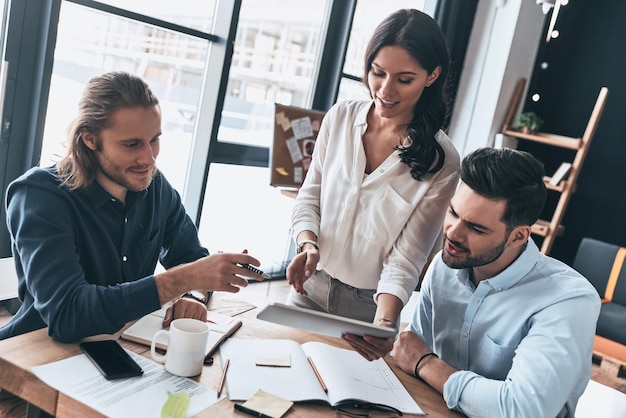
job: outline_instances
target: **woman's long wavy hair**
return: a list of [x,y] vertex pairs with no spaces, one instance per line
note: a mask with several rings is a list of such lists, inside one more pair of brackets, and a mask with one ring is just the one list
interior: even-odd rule
[[57,164],[57,173],[65,185],[73,190],[83,190],[89,187],[95,179],[98,167],[98,161],[94,151],[88,148],[84,143],[81,136],[84,131],[89,132],[97,137],[107,125],[112,113],[121,108],[143,107],[147,108],[157,106],[159,101],[144,81],[136,75],[124,72],[109,72],[92,78],[88,81],[79,104],[78,115],[70,125],[67,132],[68,148],[66,154]]
[[380,49],[387,46],[401,46],[430,74],[440,65],[441,73],[434,83],[424,89],[414,109],[413,119],[406,127],[409,138],[408,145],[399,146],[401,161],[410,167],[412,177],[420,181],[425,175],[438,172],[445,162],[445,152],[435,138],[436,132],[442,128],[448,113],[448,96],[446,91],[449,68],[449,53],[444,35],[438,24],[429,15],[414,9],[402,9],[391,14],[378,25],[367,47],[365,57],[365,70],[363,81],[369,90],[368,77],[372,63]]

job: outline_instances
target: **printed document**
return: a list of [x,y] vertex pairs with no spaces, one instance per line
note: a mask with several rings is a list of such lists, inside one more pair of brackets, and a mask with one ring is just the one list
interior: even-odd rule
[[139,377],[111,380],[105,379],[87,357],[83,354],[32,368],[33,373],[45,383],[106,416],[113,418],[138,417],[160,417],[162,408],[168,400],[168,391],[172,394],[184,392],[190,396],[190,403],[186,417],[191,417],[220,400],[215,391],[188,378],[173,375],[166,371],[162,365],[126,350],[145,372]]

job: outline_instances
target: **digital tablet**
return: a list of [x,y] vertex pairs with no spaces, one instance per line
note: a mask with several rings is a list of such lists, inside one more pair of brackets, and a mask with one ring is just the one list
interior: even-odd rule
[[396,330],[392,328],[375,325],[371,323],[312,310],[290,305],[278,303],[270,303],[257,314],[257,318],[263,320],[319,333],[335,337],[341,337],[342,334],[348,333],[360,336],[367,335],[384,338],[395,335]]

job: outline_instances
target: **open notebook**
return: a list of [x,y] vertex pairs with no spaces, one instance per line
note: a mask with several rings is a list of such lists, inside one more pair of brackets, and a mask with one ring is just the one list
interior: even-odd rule
[[[385,405],[406,413],[423,415],[423,411],[384,360],[368,361],[355,351],[336,347],[320,342],[310,342],[299,344],[295,341],[276,339],[252,339],[234,338],[224,342],[220,349],[220,358],[223,365],[229,359],[228,375],[226,379],[226,384],[230,400],[248,400],[260,389],[293,402],[308,401],[316,401],[335,406],[347,401],[355,403],[372,403]],[[277,359],[287,358],[289,362],[277,367],[277,362],[268,367],[266,360],[270,357]],[[320,379],[317,378],[315,371],[319,373]],[[325,393],[322,381],[327,389]]]
[[[226,315],[211,311],[207,311],[207,322],[210,328],[206,351],[206,355],[209,356],[214,353],[222,342],[243,325],[240,319],[231,317]],[[152,339],[156,332],[162,329],[162,322],[167,308],[163,308],[141,318],[121,334],[121,338],[131,341],[150,346]],[[156,345],[157,348],[165,349],[167,345],[160,341]]]

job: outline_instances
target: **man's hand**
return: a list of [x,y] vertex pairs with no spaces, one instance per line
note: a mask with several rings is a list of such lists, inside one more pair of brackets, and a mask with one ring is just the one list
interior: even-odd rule
[[194,267],[192,274],[199,276],[202,284],[201,290],[225,291],[233,293],[237,293],[241,287],[247,287],[248,283],[247,277],[260,281],[264,279],[262,275],[254,272],[244,267],[247,264],[251,266],[257,267],[261,264],[257,259],[247,254],[247,249],[241,253],[216,253],[198,260],[189,265]]
[[[390,354],[401,369],[412,376],[416,377],[416,366],[418,361],[426,354],[432,352],[431,348],[417,335],[411,331],[404,331],[398,335]],[[430,355],[423,358],[418,371],[419,377],[440,393],[443,394],[444,386],[449,377],[458,370],[451,366],[435,356]]]
[[185,318],[189,318],[201,320],[206,322],[207,316],[207,307],[202,303],[193,299],[181,297],[167,309],[162,325],[164,328],[169,326],[174,319]]
[[372,361],[385,356],[392,349],[394,342],[393,337],[379,338],[367,335],[362,337],[351,334],[345,334],[341,337],[350,344],[354,349],[356,351],[369,361]]
[[302,295],[307,296],[307,292],[304,288],[304,282],[311,277],[316,268],[319,261],[319,252],[313,249],[304,251],[296,255],[292,260],[286,270],[286,275],[288,283],[293,286],[296,291]]
[[242,266],[246,264],[257,267],[261,264],[257,259],[245,253],[217,253],[199,259],[193,262],[182,264],[154,276],[161,304],[164,305],[188,291],[193,289],[205,292],[212,291],[224,291],[234,293],[239,292],[240,288],[248,285],[247,277],[261,281],[265,277]]
[[393,346],[393,350],[391,351],[391,355],[395,360],[398,366],[407,373],[414,376],[416,363],[423,355],[432,351],[425,342],[412,331],[404,331],[399,334]]

